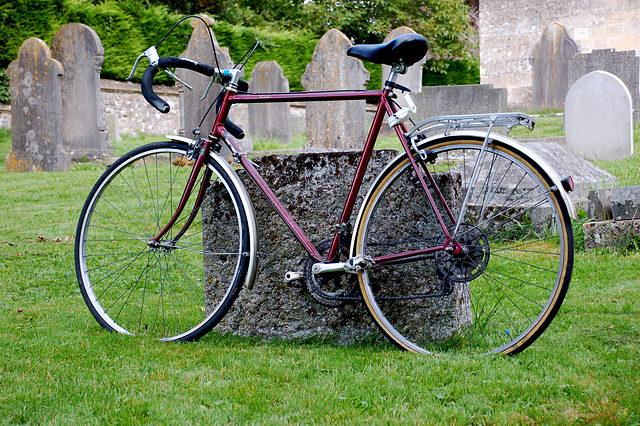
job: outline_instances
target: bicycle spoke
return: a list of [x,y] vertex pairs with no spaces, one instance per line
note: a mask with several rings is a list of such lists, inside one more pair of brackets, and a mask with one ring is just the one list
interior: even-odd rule
[[[368,214],[356,228],[356,252],[376,258],[395,257],[393,266],[372,268],[361,275],[361,285],[373,317],[387,336],[401,348],[420,351],[461,351],[465,353],[516,352],[531,344],[550,322],[566,291],[572,257],[571,232],[566,211],[557,209],[556,194],[549,191],[549,184],[540,180],[544,173],[512,156],[509,147],[502,148],[495,140],[487,147],[473,187],[468,184],[484,140],[474,138],[457,144],[435,140],[423,146],[436,158],[429,168],[443,195],[455,218],[459,217],[463,199],[468,199],[463,223],[446,225],[459,231],[454,237],[459,246],[458,250],[440,251],[434,249],[446,242],[434,209],[444,213],[443,205],[429,205],[422,189],[411,184],[415,174],[406,157],[399,159],[394,167],[388,167],[363,207]],[[432,249],[430,256],[410,257],[411,251]],[[434,200],[440,200],[434,188],[430,188]],[[397,256],[405,253],[408,258],[403,263]]]
[[[210,186],[209,191],[220,190],[220,196],[205,199],[204,205],[215,202],[217,211],[225,211],[225,218],[205,221],[204,217],[214,212],[203,212],[201,205],[193,212],[195,193],[190,197],[185,208],[162,240],[150,242],[167,224],[174,214],[193,168],[185,162],[188,145],[175,142],[161,142],[138,148],[119,159],[96,184],[85,204],[78,227],[79,237],[76,241],[76,268],[82,294],[93,315],[104,328],[123,333],[148,335],[163,340],[193,340],[202,336],[220,321],[235,299],[248,271],[249,258],[241,254],[249,252],[247,214],[235,183],[228,176],[225,168],[211,159],[205,163],[211,171],[211,181],[222,184]],[[214,236],[218,241],[208,241],[218,228],[226,230]],[[203,173],[199,174],[196,185],[201,186]]]

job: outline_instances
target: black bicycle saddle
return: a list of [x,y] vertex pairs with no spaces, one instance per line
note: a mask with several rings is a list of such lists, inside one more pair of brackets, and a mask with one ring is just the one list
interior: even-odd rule
[[355,45],[348,49],[347,55],[373,63],[393,66],[395,64],[402,63],[407,66],[411,66],[423,58],[426,54],[428,50],[428,42],[422,35],[416,34],[407,34],[395,38],[387,43],[379,44],[371,44]]

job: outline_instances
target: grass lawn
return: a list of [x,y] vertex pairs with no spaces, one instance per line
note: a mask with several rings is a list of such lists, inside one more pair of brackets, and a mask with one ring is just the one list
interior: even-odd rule
[[[401,352],[391,345],[367,343],[346,347],[311,341],[268,342],[210,334],[196,343],[171,344],[103,332],[86,308],[76,282],[73,257],[73,238],[82,203],[105,166],[87,163],[74,165],[70,173],[8,173],[0,166],[0,363],[0,424],[28,423],[33,424],[294,424],[298,423],[393,424],[640,424],[640,255],[635,252],[578,252],[569,295],[554,322],[534,345],[517,356],[424,356]],[[0,130],[0,163],[10,149],[10,133]],[[152,139],[123,141],[116,153]],[[640,163],[637,154],[624,167],[637,171]],[[618,175],[631,172],[610,167],[610,171]]]

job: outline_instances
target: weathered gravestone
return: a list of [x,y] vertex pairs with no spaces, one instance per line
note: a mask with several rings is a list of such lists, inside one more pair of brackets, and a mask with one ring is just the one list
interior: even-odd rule
[[[339,343],[355,343],[370,335],[381,337],[362,304],[358,302],[339,307],[327,307],[315,302],[300,280],[284,285],[283,280],[286,271],[302,271],[307,255],[300,245],[254,184],[250,183],[245,173],[239,172],[240,176],[246,186],[255,208],[260,239],[260,260],[255,285],[252,290],[243,289],[234,305],[216,329],[220,332],[246,336],[290,339],[316,337],[327,337]],[[326,153],[255,157],[253,161],[258,164],[262,175],[314,244],[318,245],[332,236],[336,219],[340,214],[360,156],[355,152],[332,152]],[[213,183],[202,210],[206,244],[214,242],[220,233],[233,232],[233,227],[220,226],[220,218],[225,216],[218,202],[219,186]],[[460,318],[468,318],[470,306],[463,301],[463,296],[454,292],[449,301],[451,309],[431,313],[432,317],[446,315],[447,325],[434,321],[450,333],[454,324],[460,324]],[[391,278],[395,285],[425,286],[440,282],[433,271],[423,271],[420,277],[403,274]],[[364,188],[368,187],[375,176],[397,153],[393,151],[375,151],[364,181]],[[460,174],[454,179],[448,174],[440,174],[437,178],[446,199],[452,202],[460,202]],[[393,223],[395,215],[399,218],[410,216],[414,205],[399,197],[397,205],[389,206],[391,213],[386,216],[388,223]],[[215,271],[208,271],[205,263],[205,275],[215,276]],[[357,202],[356,211],[362,201],[362,193]]]
[[544,32],[540,41],[535,47],[532,66],[533,70],[533,109],[558,108],[563,107],[568,88],[567,82],[569,63],[571,59],[578,51],[577,45],[569,36],[564,28],[558,22],[553,22]]
[[632,100],[629,91],[623,82],[613,74],[603,71],[595,71],[580,78],[569,90],[565,103],[565,123],[566,145],[568,149],[576,154],[591,160],[616,160],[625,158],[633,154],[633,139]]
[[[181,134],[192,138],[194,129],[198,128],[205,114],[220,92],[222,87],[218,84],[213,84],[204,100],[200,101],[210,83],[211,78],[187,69],[178,68],[175,73],[180,79],[191,86],[193,91],[180,84],[180,110]],[[207,22],[207,26],[199,19],[193,19],[191,23],[193,30],[187,49],[179,56],[225,69],[231,68],[233,63],[227,50],[220,47],[210,27],[215,23],[211,18],[201,15]],[[210,111],[200,129],[201,133],[206,137],[212,129],[216,114],[215,107]],[[211,42],[212,38],[215,48],[215,57]],[[216,65],[216,56],[218,61]]]
[[61,63],[64,69],[64,75],[62,79],[63,114],[63,138],[66,150],[70,152],[73,158],[77,159],[85,157],[91,159],[99,159],[112,153],[113,148],[107,139],[107,122],[101,98],[100,75],[104,58],[104,49],[96,32],[91,28],[82,24],[73,23],[62,26],[54,35],[51,45],[52,56]]
[[[426,57],[409,67],[406,74],[400,74],[397,79],[397,83],[410,89],[412,94],[416,94],[422,92],[422,66],[426,61]],[[384,43],[388,42],[397,37],[407,34],[417,34],[414,30],[406,26],[402,26],[395,29],[384,39]],[[386,65],[382,65],[382,86],[383,88],[390,73],[391,67]],[[404,99],[401,95],[397,101],[402,106],[406,106]]]
[[[311,102],[307,104],[306,112],[307,134],[306,149],[357,148],[363,146],[366,139],[366,102],[363,100],[353,101]],[[329,90],[364,89],[369,78],[369,74],[360,60],[347,56],[346,51],[353,45],[344,34],[335,29],[331,29],[321,38],[314,51],[311,63],[307,65],[306,70],[301,79],[303,87],[308,91]]]
[[10,90],[12,110],[12,149],[6,156],[5,163],[7,171],[68,171],[70,167],[70,155],[63,150],[62,84],[61,79],[63,68],[60,62],[52,58],[49,48],[41,39],[29,38],[21,46],[18,59],[12,62],[6,71],[10,79]]
[[[249,124],[249,133],[254,136],[272,139],[276,139],[288,144],[291,140],[291,115],[289,103],[269,103],[267,104],[249,104],[248,108]],[[257,63],[251,74],[250,86],[252,91],[257,93],[280,92],[289,92],[289,83],[282,69],[277,62],[273,61]]]
[[640,120],[640,60],[635,51],[625,51],[617,52],[613,49],[606,49],[602,50],[595,50],[587,54],[578,54],[572,57],[569,63],[568,74],[568,83],[569,88],[583,76],[594,71],[606,71],[616,76],[623,82],[630,92],[633,101],[634,119],[636,122]]

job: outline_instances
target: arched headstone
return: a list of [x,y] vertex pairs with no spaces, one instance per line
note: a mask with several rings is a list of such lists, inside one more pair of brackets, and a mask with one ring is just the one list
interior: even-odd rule
[[[221,90],[221,85],[213,84],[206,98],[200,101],[212,79],[196,72],[181,68],[176,70],[176,76],[186,83],[193,87],[192,91],[180,84],[180,100],[181,128],[184,135],[191,137],[194,129],[198,127],[205,114]],[[201,15],[207,22],[207,26],[199,19],[193,19],[191,23],[193,30],[187,49],[179,57],[193,60],[224,69],[231,68],[233,63],[229,55],[228,50],[220,47],[210,26],[215,24],[214,20],[206,16]],[[200,130],[204,136],[208,136],[214,124],[216,111],[214,107],[205,120]],[[214,46],[210,45],[213,39]],[[216,65],[216,56],[218,61]]]
[[[248,110],[249,120],[249,133],[254,136],[278,139],[284,143],[291,142],[290,109],[290,103],[269,103],[267,104],[249,104]],[[250,85],[252,91],[257,93],[280,92],[289,92],[289,82],[279,64],[274,61],[258,62],[252,71]]]
[[[364,100],[353,101],[309,102],[306,109],[307,149],[348,148],[358,148],[363,146],[366,139],[366,104]],[[353,45],[344,34],[335,29],[331,29],[320,39],[313,53],[312,62],[307,65],[306,70],[301,79],[303,87],[308,91],[358,89],[364,89],[369,79],[369,74],[360,60],[346,55],[346,51]]]
[[628,89],[622,81],[613,74],[603,71],[595,71],[580,78],[569,90],[565,103],[565,122],[566,144],[567,148],[576,154],[591,160],[617,160],[633,155],[632,100]]
[[107,122],[101,97],[100,80],[100,74],[104,58],[104,49],[97,33],[91,28],[83,24],[72,23],[62,26],[54,35],[51,45],[52,56],[61,63],[64,69],[64,75],[62,81],[63,113],[63,138],[66,150],[70,152],[73,158],[82,158],[97,159],[113,153],[113,148],[107,139]]
[[12,150],[7,154],[5,162],[7,171],[68,171],[70,167],[70,157],[63,149],[62,124],[62,83],[63,67],[57,60],[53,59],[49,48],[41,39],[29,38],[21,46],[18,59],[12,62],[6,71],[10,79],[10,90],[12,110]]
[[614,49],[599,49],[585,54],[578,54],[574,55],[569,63],[568,74],[568,81],[569,87],[581,77],[591,72],[599,70],[609,72],[621,79],[629,90],[631,94],[634,106],[634,122],[640,122],[640,59],[633,50],[629,51],[617,51]]
[[578,51],[577,45],[569,36],[564,28],[558,22],[553,22],[544,32],[540,41],[535,47],[533,61],[533,109],[562,108],[568,88],[568,75],[569,61]]
[[[406,74],[399,75],[397,79],[397,83],[410,89],[412,93],[421,93],[422,89],[422,83],[423,65],[426,61],[426,57],[409,67]],[[397,37],[407,34],[417,34],[414,30],[406,26],[402,26],[395,29],[384,39],[385,43],[390,41]],[[383,88],[392,67],[386,65],[382,65],[382,86]],[[404,107],[404,98],[400,97],[397,101]]]

